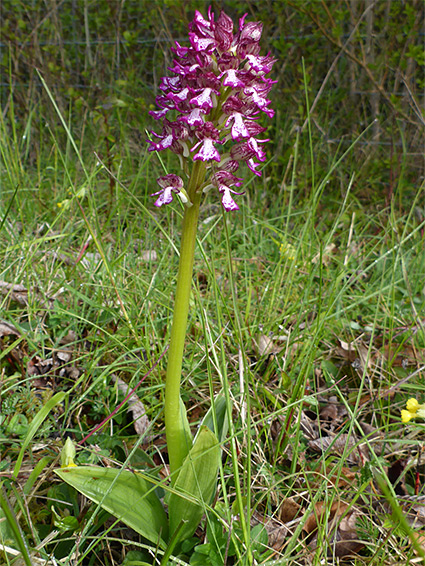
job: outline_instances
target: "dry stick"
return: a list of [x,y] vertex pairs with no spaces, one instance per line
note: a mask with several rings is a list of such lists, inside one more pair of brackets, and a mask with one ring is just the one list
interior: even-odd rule
[[391,387],[387,389],[382,393],[379,396],[380,399],[385,398],[398,389],[398,388],[420,372],[425,371],[425,365],[423,365],[413,372],[404,378],[400,380],[394,385]]

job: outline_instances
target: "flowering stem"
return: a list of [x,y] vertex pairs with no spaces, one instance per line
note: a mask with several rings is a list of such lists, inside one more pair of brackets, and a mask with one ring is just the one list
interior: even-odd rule
[[194,165],[188,187],[188,194],[193,206],[185,208],[183,223],[178,275],[167,368],[165,392],[165,426],[171,477],[176,479],[174,472],[180,468],[190,447],[186,447],[187,439],[185,433],[183,416],[181,412],[180,401],[180,390],[182,363],[187,323],[193,268],[194,255],[201,194],[198,190],[205,178],[206,166],[202,161],[198,161]]

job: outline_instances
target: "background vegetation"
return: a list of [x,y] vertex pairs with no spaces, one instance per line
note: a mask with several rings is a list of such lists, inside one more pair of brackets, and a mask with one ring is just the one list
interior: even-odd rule
[[[247,1],[210,2],[216,13],[222,8],[236,21],[243,14],[264,24],[262,46],[278,59],[272,74],[278,82],[270,95],[276,114],[269,127],[268,160],[260,180],[248,175],[241,213],[223,216],[211,196],[203,204],[185,371],[186,400],[194,428],[205,410],[211,387],[218,392],[225,373],[231,382],[238,459],[230,452],[224,460],[216,509],[181,556],[182,564],[244,564],[251,554],[259,564],[275,559],[296,564],[345,561],[358,564],[403,564],[421,550],[406,518],[417,512],[397,497],[420,496],[424,478],[420,456],[424,430],[419,426],[400,427],[399,410],[410,395],[423,401],[425,350],[424,154],[425,8],[421,0]],[[167,344],[176,272],[181,213],[178,206],[155,212],[151,197],[159,173],[177,171],[174,157],[147,155],[146,133],[156,126],[147,112],[154,107],[158,84],[172,61],[172,41],[185,42],[194,10],[208,11],[206,1],[3,0],[1,15],[0,341],[0,426],[2,499],[11,511],[17,531],[0,521],[0,543],[15,550],[25,540],[34,558],[50,564],[129,564],[155,559],[139,537],[80,498],[52,475],[65,436],[80,442],[124,399],[123,382],[134,386],[159,358]],[[134,425],[135,414],[125,406],[80,448],[78,463],[164,468],[162,415],[164,363],[162,359],[138,392],[149,421],[142,434]],[[359,555],[350,558],[352,548],[338,549],[331,525],[339,522],[355,513]],[[248,538],[232,515],[237,467],[253,531]],[[359,430],[367,424],[376,444],[368,438],[368,455],[359,451]],[[382,498],[379,476],[392,476],[393,492]],[[346,501],[357,504],[341,515],[332,505]],[[282,511],[285,501],[293,501],[296,509],[289,520]],[[58,392],[69,392],[66,403],[51,403]],[[0,551],[0,562],[12,563],[14,553]],[[265,538],[256,531],[269,521]]]

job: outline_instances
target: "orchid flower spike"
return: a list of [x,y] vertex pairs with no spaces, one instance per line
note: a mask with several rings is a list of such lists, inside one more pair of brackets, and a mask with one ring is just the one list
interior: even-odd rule
[[[275,60],[270,54],[259,56],[262,22],[245,22],[246,14],[239,20],[238,32],[233,33],[234,23],[223,11],[216,20],[210,6],[207,19],[197,10],[189,28],[189,46],[185,47],[176,42],[173,50],[175,57],[171,70],[172,76],[163,77],[159,88],[163,92],[155,99],[159,110],[151,111],[151,115],[162,124],[162,132],[150,141],[149,151],[171,150],[179,156],[184,176],[189,177],[194,162],[203,161],[206,167],[206,181],[195,189],[200,192],[206,185],[214,187],[220,196],[223,207],[228,211],[239,209],[232,196],[243,194],[232,189],[242,184],[242,179],[232,174],[238,169],[241,162],[245,162],[254,174],[262,175],[257,169],[266,157],[261,145],[270,140],[258,138],[267,129],[259,125],[257,120],[263,113],[272,118],[274,112],[269,106],[268,95],[275,81],[265,77],[272,69]],[[150,195],[158,197],[154,205],[161,206],[170,203],[174,194],[185,195],[182,178],[175,175],[167,175],[158,180],[161,190]],[[186,203],[190,206],[190,198],[194,196],[189,194]]]

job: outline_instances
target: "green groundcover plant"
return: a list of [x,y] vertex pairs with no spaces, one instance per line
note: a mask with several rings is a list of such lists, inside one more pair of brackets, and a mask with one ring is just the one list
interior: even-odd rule
[[193,440],[180,391],[183,356],[190,298],[199,209],[203,194],[211,190],[220,196],[222,205],[228,213],[239,209],[234,199],[244,180],[235,174],[243,162],[257,176],[261,176],[260,165],[266,158],[262,145],[269,140],[260,138],[266,129],[257,122],[262,114],[273,117],[268,96],[274,81],[266,77],[271,71],[275,61],[270,54],[260,56],[261,22],[246,22],[246,14],[241,18],[235,33],[232,20],[222,11],[217,20],[210,7],[206,19],[197,10],[189,28],[189,47],[177,43],[173,50],[175,57],[170,76],[163,77],[157,102],[159,109],[150,113],[162,126],[162,131],[149,140],[150,150],[157,152],[170,150],[179,156],[181,175],[170,173],[156,179],[161,190],[154,193],[156,207],[170,204],[176,194],[184,206],[184,213],[177,284],[165,387],[165,427],[170,468],[170,484],[167,488],[168,517],[156,492],[159,481],[146,475],[118,469],[76,466],[73,461],[75,450],[71,441],[67,441],[62,457],[62,468],[56,472],[62,479],[164,550],[163,564],[175,546],[192,536],[215,492],[221,452],[220,444],[225,436],[230,415],[226,414],[225,398],[219,396],[205,417]]

